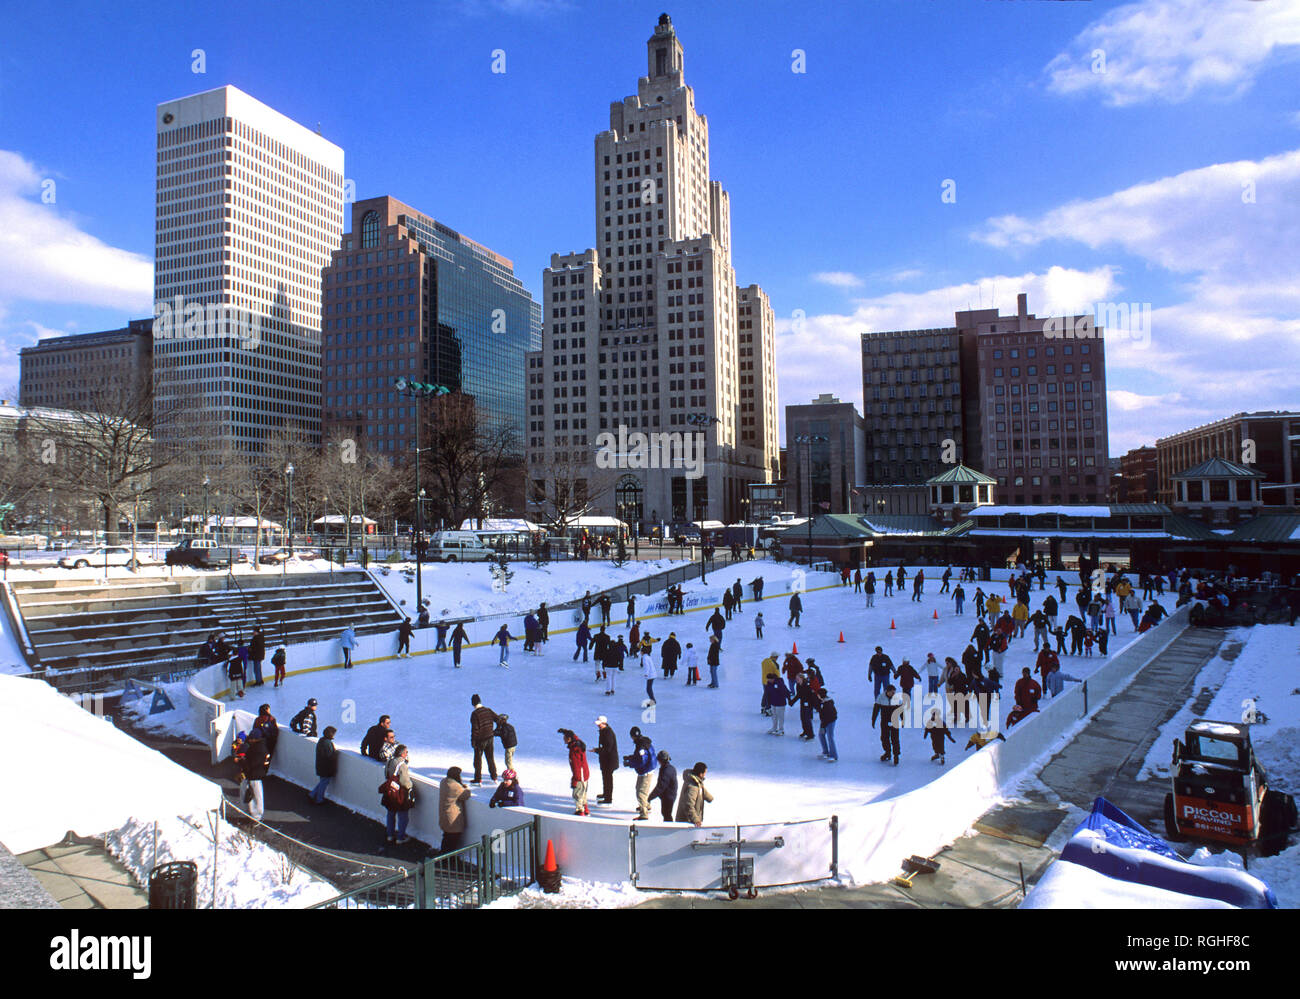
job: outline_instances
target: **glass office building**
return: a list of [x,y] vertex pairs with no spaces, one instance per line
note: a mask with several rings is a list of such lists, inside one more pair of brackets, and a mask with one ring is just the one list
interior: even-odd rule
[[342,432],[364,440],[366,449],[398,458],[409,454],[414,445],[414,403],[392,387],[398,377],[442,385],[473,398],[476,409],[490,426],[511,428],[522,452],[525,402],[523,393],[525,353],[540,347],[541,309],[514,274],[512,261],[391,197],[356,202],[352,207],[352,227],[324,274],[323,383],[325,433]]

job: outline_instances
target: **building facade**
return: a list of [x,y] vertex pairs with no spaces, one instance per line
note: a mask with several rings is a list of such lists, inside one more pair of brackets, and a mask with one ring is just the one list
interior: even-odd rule
[[1158,474],[1157,449],[1152,446],[1143,446],[1128,451],[1120,458],[1119,491],[1115,502],[1132,503],[1158,502]]
[[321,277],[343,230],[344,150],[232,86],[158,104],[154,354],[155,422],[162,435],[171,421],[159,418],[159,409],[200,414],[203,442],[255,450],[268,434],[295,429],[318,441],[320,430]]
[[922,482],[957,461],[995,476],[1003,502],[1020,504],[1105,502],[1108,490],[1108,443],[1103,330],[1085,316],[1040,318],[1028,312],[1026,294],[1019,295],[1017,315],[1004,317],[995,309],[957,312],[952,328],[863,334],[864,400],[871,481],[905,486]]
[[1243,465],[1263,474],[1259,487],[1263,506],[1295,508],[1300,497],[1300,486],[1296,486],[1296,474],[1300,469],[1300,412],[1255,412],[1237,414],[1156,441],[1159,501],[1168,504],[1176,502],[1175,476],[1211,458],[1217,458]]
[[595,136],[596,247],[581,253],[554,255],[544,275],[542,348],[527,357],[529,468],[532,510],[544,520],[560,515],[557,493],[578,496],[590,512],[622,516],[642,526],[702,519],[733,521],[742,515],[747,483],[772,481],[777,460],[773,314],[766,296],[756,284],[738,288],[731,260],[729,196],[709,174],[709,127],[683,77],[684,54],[669,17],[662,15],[647,45],[648,73],[639,80],[637,93],[611,105],[609,129]]
[[524,383],[526,354],[540,344],[540,308],[515,275],[512,261],[387,195],[355,202],[351,210],[351,228],[333,254],[323,277],[322,384],[325,437],[343,434],[365,444],[366,449],[396,460],[409,459],[415,442],[416,402],[393,387],[397,378],[441,385],[473,399],[477,418],[493,429],[507,429],[516,437],[518,455],[523,454],[525,419]]
[[856,488],[865,470],[866,460],[864,421],[854,404],[842,402],[830,394],[823,394],[808,404],[785,406],[785,422],[790,468],[787,498],[800,516],[861,512],[862,506]]
[[88,411],[98,408],[121,409],[129,406],[133,400],[143,399],[152,385],[152,318],[130,320],[125,328],[62,337],[47,338],[20,351],[19,406],[42,407]]

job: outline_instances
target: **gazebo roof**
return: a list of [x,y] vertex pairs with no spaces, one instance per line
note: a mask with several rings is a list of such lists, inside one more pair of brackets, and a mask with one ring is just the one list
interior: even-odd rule
[[983,484],[996,485],[996,479],[962,464],[958,465],[938,475],[925,480],[927,485],[943,485],[960,484],[964,485]]
[[1264,474],[1240,464],[1217,457],[1213,457],[1191,468],[1172,476],[1172,480],[1218,478],[1227,479],[1265,478]]

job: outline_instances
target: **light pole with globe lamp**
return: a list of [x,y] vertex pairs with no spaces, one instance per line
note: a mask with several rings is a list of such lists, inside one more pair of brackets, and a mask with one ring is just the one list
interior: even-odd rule
[[294,554],[293,539],[293,478],[295,470],[293,464],[289,463],[285,470],[287,482],[287,504],[286,519],[287,547],[290,558]]
[[813,478],[811,458],[811,448],[814,443],[828,443],[829,439],[826,435],[816,434],[803,434],[795,436],[796,443],[807,445],[808,475],[808,563],[811,570],[812,562],[812,537],[813,505],[812,490]]

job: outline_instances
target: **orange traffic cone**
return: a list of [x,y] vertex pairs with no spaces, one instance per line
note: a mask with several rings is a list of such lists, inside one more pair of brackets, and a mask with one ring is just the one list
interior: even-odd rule
[[552,840],[548,839],[547,843],[543,869],[547,871],[555,871],[557,867],[555,852]]
[[844,644],[845,642],[844,636],[842,630],[840,630],[837,644]]
[[548,839],[544,862],[541,870],[536,873],[537,880],[545,893],[556,893],[560,891],[562,877],[558,869],[552,840]]
[[896,630],[894,619],[891,619],[890,630]]
[[792,655],[798,655],[797,642],[792,642]]
[[939,620],[939,617],[936,609],[934,612],[933,617],[934,620]]

